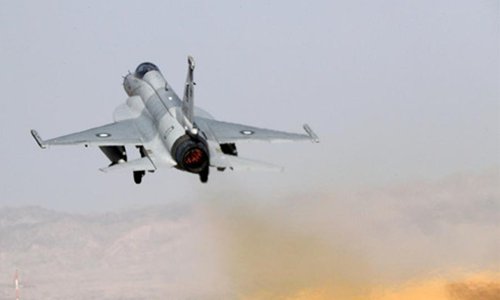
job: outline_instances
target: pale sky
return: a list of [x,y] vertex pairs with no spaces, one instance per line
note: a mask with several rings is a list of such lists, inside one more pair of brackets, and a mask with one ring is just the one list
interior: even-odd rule
[[[0,83],[3,107],[0,112],[2,172],[0,176],[0,206],[37,205],[53,209],[75,211],[102,211],[178,201],[193,201],[201,195],[232,195],[233,191],[258,193],[264,199],[271,199],[278,193],[308,193],[440,178],[451,174],[497,168],[500,164],[500,9],[498,0],[380,1],[351,0],[294,3],[289,1],[79,1],[3,1],[0,5]],[[285,173],[212,173],[208,185],[202,186],[196,176],[174,170],[163,170],[145,177],[142,185],[135,186],[131,174],[103,174],[98,169],[109,163],[98,148],[63,147],[40,150],[28,132],[35,127],[45,139],[111,122],[113,109],[126,100],[121,76],[145,60],[156,63],[177,92],[182,92],[188,53],[197,60],[195,103],[221,120],[299,132],[303,123],[308,122],[321,138],[321,144],[240,145],[240,156],[272,162],[285,166]]]

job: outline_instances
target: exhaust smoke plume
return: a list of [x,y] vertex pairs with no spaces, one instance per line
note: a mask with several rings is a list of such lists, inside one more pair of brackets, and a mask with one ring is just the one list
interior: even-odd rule
[[311,292],[318,295],[314,297],[334,297],[342,299],[352,299],[364,294],[369,281],[369,272],[367,264],[354,247],[350,247],[351,242],[348,236],[344,236],[340,233],[333,233],[327,239],[317,236],[307,228],[300,228],[293,223],[286,223],[280,214],[269,212],[263,212],[240,203],[233,206],[215,205],[212,212],[212,221],[216,224],[219,231],[218,237],[221,253],[226,259],[226,271],[233,282],[238,297],[242,299],[284,299],[306,296],[311,299]]
[[363,191],[306,196],[293,195],[268,201],[264,198],[236,197],[230,201],[224,196],[206,201],[205,209],[217,237],[219,249],[225,260],[225,271],[231,279],[236,295],[241,299],[481,299],[499,299],[500,249],[500,191],[497,184],[500,180],[499,171],[495,169],[479,174],[464,174],[451,176],[438,182],[420,182]]

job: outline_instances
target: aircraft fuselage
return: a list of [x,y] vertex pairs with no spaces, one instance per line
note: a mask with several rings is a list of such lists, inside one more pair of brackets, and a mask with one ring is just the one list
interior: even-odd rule
[[[128,74],[124,79],[123,85],[126,92],[130,97],[140,97],[146,112],[153,121],[159,135],[159,139],[163,144],[167,151],[169,156],[176,162],[179,169],[194,173],[200,173],[208,169],[209,161],[209,153],[205,139],[197,134],[191,133],[187,128],[182,125],[184,116],[182,112],[182,102],[160,72],[154,65],[148,63],[144,63],[139,66],[134,74]],[[152,151],[155,149],[146,149],[146,151]]]

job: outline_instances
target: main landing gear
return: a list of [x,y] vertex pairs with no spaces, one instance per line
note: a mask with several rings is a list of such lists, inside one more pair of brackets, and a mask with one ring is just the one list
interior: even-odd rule
[[[146,172],[147,171],[141,170],[143,171],[134,171],[133,174],[134,181],[136,184],[140,184],[142,182],[142,178],[145,176]],[[142,146],[136,146],[137,150],[138,148],[141,156],[142,157],[143,157],[147,156],[147,152],[145,148]]]
[[209,172],[209,168],[207,166],[206,168],[202,170],[199,174],[200,181],[203,183],[207,183],[208,179]]
[[140,184],[142,181],[142,179],[145,175],[145,171],[134,171],[133,174],[134,181],[136,184]]

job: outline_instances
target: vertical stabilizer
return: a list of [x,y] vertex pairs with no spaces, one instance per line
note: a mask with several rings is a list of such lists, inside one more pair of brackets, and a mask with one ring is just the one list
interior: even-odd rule
[[184,126],[189,130],[194,133],[196,130],[193,125],[194,96],[194,86],[195,84],[193,76],[195,65],[194,59],[192,56],[188,56],[188,71],[186,80],[184,93],[182,106],[182,110],[184,117]]

